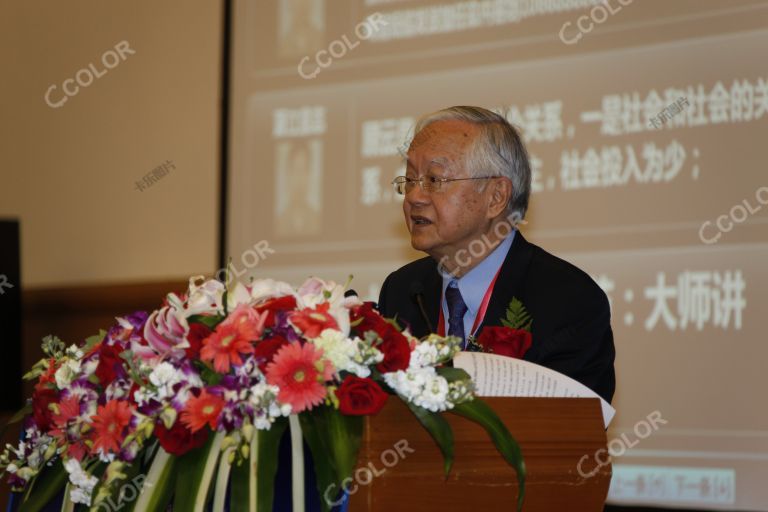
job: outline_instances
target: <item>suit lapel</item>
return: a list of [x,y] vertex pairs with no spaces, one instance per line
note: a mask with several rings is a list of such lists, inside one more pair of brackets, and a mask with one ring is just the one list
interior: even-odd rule
[[[424,306],[432,327],[437,333],[438,325],[440,306],[440,302],[442,290],[442,279],[435,265],[427,276],[425,276],[422,282],[424,289]],[[424,330],[429,334],[429,329],[425,324]]]
[[489,325],[500,325],[500,319],[505,317],[506,310],[513,297],[523,300],[522,293],[523,284],[533,253],[534,246],[527,241],[518,230],[515,235],[512,245],[502,265],[498,278],[494,287],[486,314],[477,332],[478,336],[484,326]]

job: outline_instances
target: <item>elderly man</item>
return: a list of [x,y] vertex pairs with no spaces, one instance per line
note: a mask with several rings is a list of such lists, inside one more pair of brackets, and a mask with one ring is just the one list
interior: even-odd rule
[[390,274],[382,285],[378,307],[383,314],[409,326],[413,335],[422,336],[434,331],[456,335],[465,340],[478,335],[486,326],[499,326],[513,298],[520,301],[532,318],[532,343],[522,358],[550,368],[576,379],[610,402],[615,388],[614,359],[615,355],[608,300],[604,293],[586,273],[525,240],[515,226],[525,215],[530,195],[531,172],[527,154],[518,133],[503,117],[482,108],[460,106],[439,111],[419,119],[407,155],[406,176],[399,176],[393,183],[397,192],[404,195],[403,209],[413,248],[425,252],[430,256],[411,263]]

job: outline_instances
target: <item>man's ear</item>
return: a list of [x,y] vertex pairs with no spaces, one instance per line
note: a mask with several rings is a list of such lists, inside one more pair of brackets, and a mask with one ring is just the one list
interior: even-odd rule
[[505,211],[512,197],[513,187],[510,178],[502,177],[491,179],[490,188],[490,202],[488,206],[488,218],[495,218]]

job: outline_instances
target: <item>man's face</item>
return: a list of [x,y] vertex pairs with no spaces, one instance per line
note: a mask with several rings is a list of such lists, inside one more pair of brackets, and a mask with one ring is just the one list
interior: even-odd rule
[[[483,234],[490,224],[489,207],[489,187],[483,187],[482,191],[477,191],[478,183],[474,180],[444,182],[438,191],[425,193],[417,183],[406,193],[403,205],[406,224],[411,235],[411,243],[413,248],[427,253],[438,260],[444,256],[452,256],[457,250],[468,247],[469,243]],[[447,120],[432,123],[416,135],[409,148],[406,175],[415,179],[429,175],[448,178],[467,178],[471,176],[465,165],[465,157],[479,131],[477,126],[463,121]]]

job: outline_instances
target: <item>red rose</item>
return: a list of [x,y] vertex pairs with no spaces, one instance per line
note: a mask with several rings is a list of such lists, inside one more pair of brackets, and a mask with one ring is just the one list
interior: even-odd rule
[[99,356],[99,361],[95,373],[98,378],[101,385],[105,388],[117,378],[125,377],[127,374],[124,368],[124,361],[120,356],[124,349],[116,345],[112,345],[102,344],[98,352]]
[[40,388],[35,391],[32,398],[33,418],[35,423],[41,431],[47,431],[51,427],[52,421],[52,411],[48,408],[49,404],[54,403],[58,401],[58,394],[54,389],[48,388]]
[[186,338],[190,346],[184,350],[187,358],[192,359],[199,359],[203,340],[210,336],[213,331],[203,323],[192,323],[189,327],[189,331]]
[[275,317],[278,312],[295,310],[297,304],[295,296],[288,295],[286,296],[271,299],[255,307],[256,312],[260,312],[267,311],[268,313],[264,326],[266,328],[273,328],[276,322]]
[[487,352],[508,357],[522,358],[531,346],[532,342],[532,337],[531,333],[525,330],[499,326],[486,326],[482,331],[477,340],[477,344],[481,345],[486,353]]
[[276,352],[284,345],[288,343],[288,340],[281,336],[277,335],[258,342],[255,346],[254,352],[253,354],[262,373],[266,373],[266,367],[272,360]]
[[167,452],[173,455],[179,456],[203,445],[207,441],[209,434],[209,430],[204,428],[193,433],[178,419],[171,429],[167,429],[162,421],[158,422],[155,427],[154,432],[162,448]]
[[359,337],[364,338],[367,331],[375,331],[382,339],[390,328],[394,327],[375,310],[372,302],[365,302],[365,303],[352,309],[350,318],[353,325],[353,329]]
[[353,376],[349,376],[342,383],[336,393],[339,400],[339,410],[342,414],[349,415],[370,415],[378,413],[384,406],[388,398],[388,394],[374,381],[368,378],[361,378]]
[[376,366],[381,373],[404,370],[409,366],[411,349],[407,339],[393,324],[388,321],[375,310],[372,302],[365,302],[364,304],[352,309],[350,318],[353,325],[353,332],[361,338],[365,337],[365,332],[374,331],[383,341],[377,347],[384,355],[383,361]]
[[383,353],[384,359],[377,365],[377,369],[383,373],[407,369],[410,362],[411,349],[407,338],[389,323],[388,326],[382,337],[384,341],[376,347]]

